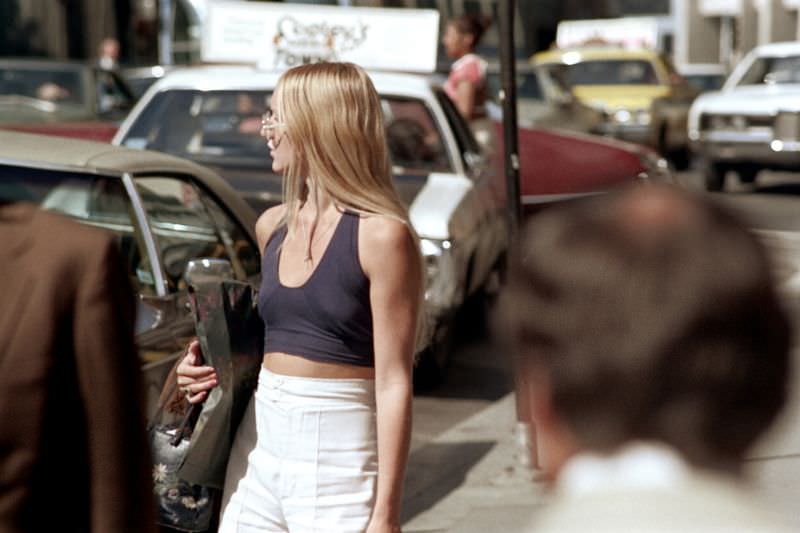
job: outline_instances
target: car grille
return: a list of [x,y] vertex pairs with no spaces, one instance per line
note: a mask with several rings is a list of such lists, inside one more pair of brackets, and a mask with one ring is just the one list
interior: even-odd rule
[[702,114],[700,121],[700,127],[702,131],[745,131],[751,129],[759,129],[772,128],[775,118],[771,115],[715,114]]

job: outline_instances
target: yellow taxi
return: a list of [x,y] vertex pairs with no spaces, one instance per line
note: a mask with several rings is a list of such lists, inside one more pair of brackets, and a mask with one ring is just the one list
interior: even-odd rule
[[554,82],[571,91],[582,102],[603,112],[604,120],[601,131],[605,134],[626,140],[650,145],[674,159],[684,159],[688,145],[687,130],[688,109],[699,91],[679,74],[664,55],[650,49],[635,49],[612,46],[588,46],[549,50],[535,54],[531,59],[540,76],[548,76]]

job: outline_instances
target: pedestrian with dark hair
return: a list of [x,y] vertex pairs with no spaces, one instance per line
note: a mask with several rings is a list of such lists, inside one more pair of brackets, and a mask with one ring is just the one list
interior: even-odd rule
[[461,114],[469,121],[487,116],[484,106],[488,95],[486,76],[487,62],[474,52],[491,21],[489,17],[465,14],[447,22],[442,40],[447,56],[454,60],[448,77],[444,87],[446,93],[454,103]]
[[[259,308],[266,330],[263,364],[258,385],[233,444],[226,478],[220,531],[311,531],[388,533],[400,531],[400,500],[410,442],[413,355],[416,347],[423,295],[422,262],[415,233],[393,183],[380,98],[364,69],[348,63],[316,63],[293,68],[283,74],[271,98],[271,110],[264,115],[262,131],[268,142],[273,170],[284,175],[285,202],[262,213],[255,230],[263,253]],[[203,401],[217,380],[212,367],[196,366],[196,343],[178,368],[178,382],[191,402]]]
[[739,220],[706,198],[665,186],[642,186],[540,215],[532,221],[519,245],[504,302],[504,319],[513,340],[536,429],[543,470],[554,482],[553,500],[540,514],[533,530],[543,532],[625,532],[790,531],[744,484],[739,473],[747,450],[775,418],[786,400],[791,326],[778,298],[765,249]]

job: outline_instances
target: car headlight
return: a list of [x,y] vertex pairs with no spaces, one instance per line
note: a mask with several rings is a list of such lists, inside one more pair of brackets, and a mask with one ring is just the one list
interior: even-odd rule
[[641,180],[671,183],[674,183],[674,175],[669,163],[666,159],[654,151],[645,147],[641,147],[638,151],[639,158],[644,169],[638,176]]
[[420,240],[420,249],[424,260],[426,272],[425,301],[434,313],[448,309],[457,304],[455,298],[458,281],[453,268],[452,243],[448,240],[428,239],[424,238]]
[[620,109],[615,111],[613,115],[613,121],[620,123],[627,123],[631,121],[632,117],[631,113],[625,109]]
[[637,121],[640,125],[649,125],[651,121],[651,114],[649,110],[645,109],[640,110],[636,113]]

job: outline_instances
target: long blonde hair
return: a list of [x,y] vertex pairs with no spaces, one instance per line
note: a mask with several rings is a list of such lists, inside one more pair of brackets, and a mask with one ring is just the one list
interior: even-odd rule
[[363,69],[351,63],[313,63],[292,68],[283,74],[275,91],[279,93],[279,115],[286,124],[285,131],[293,145],[295,157],[284,173],[284,197],[287,207],[287,223],[292,230],[299,208],[307,199],[306,178],[311,177],[319,188],[330,196],[337,205],[368,213],[387,215],[408,222],[408,214],[395,188],[392,178],[380,99],[370,79]]
[[355,64],[343,62],[322,62],[293,67],[282,75],[274,92],[278,94],[278,115],[285,124],[285,133],[290,139],[295,155],[283,175],[283,190],[286,209],[284,220],[291,235],[297,231],[299,209],[310,199],[306,179],[312,179],[316,188],[330,196],[336,206],[360,213],[386,216],[400,221],[406,225],[413,239],[421,268],[420,319],[417,329],[417,346],[424,336],[424,312],[421,307],[424,298],[425,270],[419,250],[419,239],[410,222],[408,211],[395,188],[386,138],[381,100],[367,73]]

